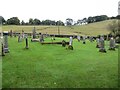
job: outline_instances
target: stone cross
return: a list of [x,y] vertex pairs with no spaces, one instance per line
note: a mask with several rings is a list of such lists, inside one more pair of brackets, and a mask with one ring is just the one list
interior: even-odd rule
[[34,26],[33,31],[33,39],[37,38],[36,37],[36,30]]
[[8,45],[8,31],[4,31],[3,33],[4,39],[4,52],[7,53],[9,52]]
[[115,40],[112,36],[110,39],[109,46],[110,44],[109,49],[110,50],[115,50]]
[[105,44],[104,39],[101,35],[99,42],[100,45],[99,52],[106,52],[105,48]]

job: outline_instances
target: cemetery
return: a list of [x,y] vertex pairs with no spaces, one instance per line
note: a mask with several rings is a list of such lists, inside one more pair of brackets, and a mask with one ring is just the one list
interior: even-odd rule
[[6,88],[8,87],[13,88],[11,87],[20,88],[33,88],[31,87],[38,88],[77,88],[98,88],[102,87],[105,88],[110,87],[108,88],[113,88],[117,87],[118,83],[118,51],[119,47],[115,48],[115,41],[113,37],[110,37],[110,40],[104,40],[104,36],[99,37],[95,37],[96,39],[93,38],[93,36],[79,35],[62,35],[58,37],[57,35],[37,33],[37,32],[34,26],[32,30],[31,29],[31,34],[24,33],[23,29],[22,32],[15,35],[12,31],[9,32],[3,31],[2,57],[3,67],[3,81],[2,86]]
[[24,29],[18,32],[17,31],[9,30],[10,31],[4,30],[2,34],[1,32],[2,54],[1,52],[2,60],[2,69],[3,74],[2,85],[3,88],[53,88],[102,88],[100,87],[107,88],[114,88],[118,87],[118,58],[119,44],[116,43],[114,37],[109,37],[109,40],[106,39],[104,35],[97,36],[98,34],[93,35],[89,34],[90,35],[82,34],[75,34],[70,32],[69,34],[63,34],[63,33],[59,35],[56,33],[42,32],[38,32],[37,27],[33,26],[30,26],[33,28],[28,31]]

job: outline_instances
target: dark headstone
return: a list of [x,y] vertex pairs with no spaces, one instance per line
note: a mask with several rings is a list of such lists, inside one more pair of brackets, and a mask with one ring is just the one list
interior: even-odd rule
[[10,37],[14,36],[13,35],[13,33],[11,29],[9,33]]
[[28,49],[28,39],[27,36],[25,42],[26,40],[26,47],[24,48]]

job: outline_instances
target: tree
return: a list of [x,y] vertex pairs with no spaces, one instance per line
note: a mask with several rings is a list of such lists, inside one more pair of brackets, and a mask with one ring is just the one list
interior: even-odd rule
[[42,22],[38,19],[34,19],[33,21],[34,25],[40,25],[41,23]]
[[31,17],[29,20],[29,25],[34,25],[34,21]]
[[60,20],[56,22],[56,25],[63,26],[64,26],[64,23]]
[[73,23],[73,19],[69,18],[67,18],[66,21],[66,25],[71,26]]
[[23,19],[21,22],[21,25],[25,25],[25,23]]
[[1,16],[0,17],[0,23],[5,24],[6,23],[5,19]]
[[9,25],[20,25],[20,19],[19,21],[18,17],[13,17],[9,19],[8,18],[7,23]]

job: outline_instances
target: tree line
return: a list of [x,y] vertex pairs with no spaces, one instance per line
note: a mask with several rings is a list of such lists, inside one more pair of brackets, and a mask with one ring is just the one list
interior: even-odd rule
[[91,23],[98,22],[110,19],[120,19],[120,16],[119,15],[115,17],[109,17],[106,15],[101,15],[99,16],[95,16],[91,17],[91,16],[87,18],[79,19],[78,19],[75,23],[73,19],[69,18],[66,19],[65,23],[60,20],[58,21],[50,20],[46,19],[48,20],[42,20],[42,21],[36,18],[35,19],[31,18],[30,18],[28,22],[23,21],[25,20],[20,21],[18,17],[12,17],[6,20],[5,21],[4,17],[0,16],[0,21],[2,21],[2,24],[5,25],[57,25],[55,26],[60,25],[61,26],[68,25],[66,26],[75,25],[80,25],[87,24]]

